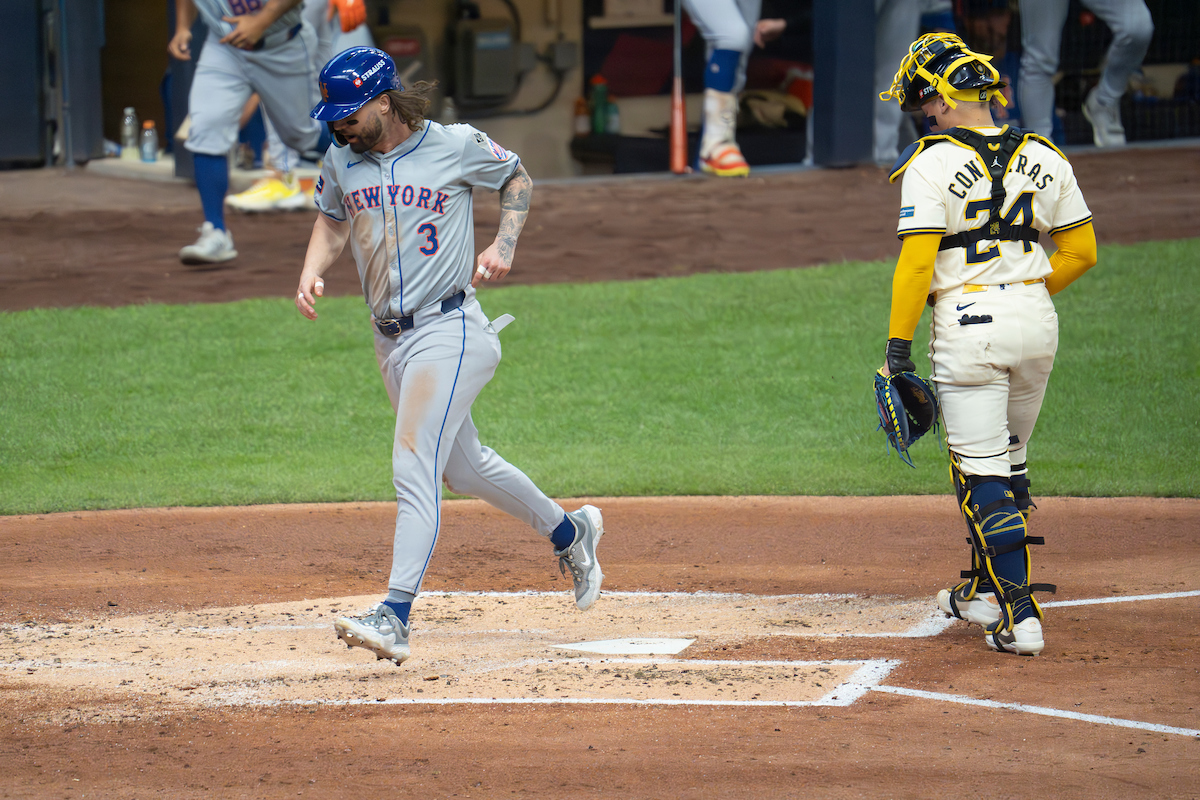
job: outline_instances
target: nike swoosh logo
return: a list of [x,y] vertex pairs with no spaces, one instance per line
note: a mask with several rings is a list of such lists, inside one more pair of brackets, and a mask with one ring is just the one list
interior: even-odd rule
[[961,311],[975,304],[975,302],[962,305],[956,305],[956,310]]
[[348,163],[347,165],[347,169],[351,168],[361,163],[362,163],[363,159],[358,162]]

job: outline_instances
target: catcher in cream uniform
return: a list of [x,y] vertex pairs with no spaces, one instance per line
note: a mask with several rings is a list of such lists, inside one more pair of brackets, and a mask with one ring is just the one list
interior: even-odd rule
[[[963,582],[939,593],[938,604],[947,614],[984,625],[986,642],[995,650],[1034,655],[1043,650],[1042,611],[1030,592],[1054,590],[1050,585],[1030,584],[1029,546],[1042,540],[1027,535],[1026,520],[1033,507],[1026,464],[1028,443],[1037,420],[1058,345],[1058,318],[1051,298],[1096,263],[1096,248],[1090,213],[1066,158],[1047,140],[1035,134],[993,125],[989,102],[1003,102],[1001,79],[986,56],[970,51],[956,35],[941,33],[924,35],[912,45],[884,99],[896,98],[905,110],[923,110],[935,133],[911,145],[898,160],[890,180],[903,179],[898,233],[904,244],[895,272],[884,374],[912,370],[911,340],[925,303],[933,304],[930,356],[951,458],[951,472],[972,545],[972,569],[962,572]],[[1048,233],[1059,250],[1049,259],[1038,240]]]

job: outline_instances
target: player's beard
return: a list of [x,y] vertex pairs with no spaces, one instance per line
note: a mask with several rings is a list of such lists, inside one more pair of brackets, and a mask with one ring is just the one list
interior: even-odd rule
[[383,130],[382,119],[376,113],[369,121],[365,121],[354,134],[354,141],[349,142],[349,146],[354,153],[360,154],[372,149],[383,137]]

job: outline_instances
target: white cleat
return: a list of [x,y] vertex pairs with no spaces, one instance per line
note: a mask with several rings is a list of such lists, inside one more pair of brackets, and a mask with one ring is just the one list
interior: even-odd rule
[[598,598],[604,576],[596,556],[596,547],[604,532],[601,511],[592,505],[584,505],[579,510],[566,514],[576,528],[576,537],[572,544],[560,551],[554,553],[560,560],[560,572],[564,575],[569,568],[572,575],[577,607],[583,611],[588,610]]
[[1044,649],[1043,631],[1040,621],[1037,617],[1031,617],[1013,626],[1009,632],[997,631],[998,622],[985,628],[985,640],[990,648],[997,651],[1014,653],[1020,655],[1036,656]]
[[998,601],[993,593],[976,593],[972,599],[966,600],[963,595],[961,589],[950,590],[942,589],[937,596],[937,602],[940,609],[949,616],[985,626],[991,625],[999,619],[1000,613]]
[[334,625],[338,637],[350,647],[362,647],[375,653],[377,660],[386,659],[391,660],[400,666],[410,655],[409,638],[410,626],[405,626],[387,605],[380,603],[372,613],[360,619],[338,618]]
[[200,236],[194,244],[183,247],[178,254],[182,264],[193,265],[222,263],[233,259],[238,255],[233,242],[232,236],[226,231],[215,228],[210,222],[206,221],[199,229]]

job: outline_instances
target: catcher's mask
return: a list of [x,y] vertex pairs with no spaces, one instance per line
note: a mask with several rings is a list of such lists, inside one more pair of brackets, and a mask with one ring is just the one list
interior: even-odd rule
[[878,96],[883,100],[898,99],[904,111],[918,111],[925,102],[940,94],[951,108],[956,108],[958,102],[987,102],[996,97],[1003,106],[1008,104],[1001,91],[1007,84],[1002,81],[998,72],[990,63],[992,57],[974,52],[957,35],[946,33],[930,33],[922,36],[910,46],[909,53],[904,57],[889,89]]
[[350,48],[333,57],[321,70],[319,82],[322,99],[309,113],[312,118],[328,122],[340,120],[352,115],[368,102],[388,90],[403,90],[394,62],[386,52],[370,47],[359,46]]

